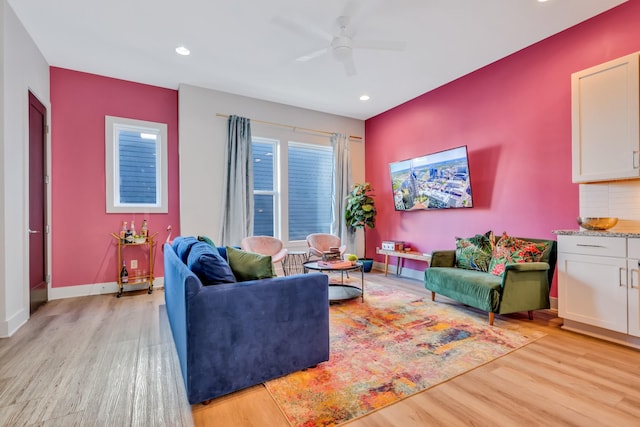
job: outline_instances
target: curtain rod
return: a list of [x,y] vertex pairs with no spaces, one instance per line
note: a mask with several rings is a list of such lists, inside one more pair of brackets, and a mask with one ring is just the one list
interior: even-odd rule
[[[288,128],[294,131],[294,132],[298,130],[328,135],[331,135],[335,132],[332,132],[307,128],[300,127],[284,124],[274,122],[264,121],[254,119],[250,119],[251,121],[256,123]],[[349,135],[350,140],[362,141],[363,139],[361,136]],[[219,117],[227,118],[230,116],[216,112],[216,116]]]

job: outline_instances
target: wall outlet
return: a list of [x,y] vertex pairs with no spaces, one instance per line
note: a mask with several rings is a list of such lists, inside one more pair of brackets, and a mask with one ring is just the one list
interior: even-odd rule
[[138,264],[137,260],[131,260],[131,269],[136,269],[138,268]]

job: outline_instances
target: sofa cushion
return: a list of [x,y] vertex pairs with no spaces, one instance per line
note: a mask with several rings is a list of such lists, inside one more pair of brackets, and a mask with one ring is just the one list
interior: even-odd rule
[[427,289],[476,308],[490,312],[497,312],[500,305],[501,290],[502,278],[482,271],[464,269],[455,267],[432,267],[425,270],[425,284],[428,284]]
[[184,237],[180,236],[175,238],[172,245],[174,250],[180,259],[186,264],[191,248],[194,244],[198,243],[198,241],[195,237],[189,236]]
[[489,264],[491,260],[494,243],[493,238],[493,233],[490,231],[484,234],[478,234],[469,238],[456,238],[456,267],[487,272],[489,268]]
[[545,252],[548,248],[549,243],[541,242],[532,242],[509,236],[504,232],[502,236],[498,241],[495,246],[489,266],[489,272],[494,275],[501,276],[504,274],[506,263],[512,263],[537,262],[541,260]]
[[187,266],[193,273],[197,275],[204,286],[225,283],[235,283],[236,279],[228,263],[222,258],[217,249],[204,242],[198,242],[191,246],[187,261]]
[[226,247],[229,264],[234,274],[238,281],[247,281],[267,278],[271,278],[276,276],[272,261],[272,257],[245,251],[231,247]]

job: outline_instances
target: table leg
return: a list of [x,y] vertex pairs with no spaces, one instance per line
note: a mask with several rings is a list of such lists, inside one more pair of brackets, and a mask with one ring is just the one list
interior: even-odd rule
[[361,301],[364,302],[364,291],[365,293],[364,284],[364,270],[363,266],[360,267],[361,273],[361,289],[362,287]]
[[402,258],[399,256],[397,256],[396,270],[396,274],[397,276],[400,275],[401,269],[400,263]]
[[388,270],[389,255],[387,254],[385,254],[385,276],[387,276]]

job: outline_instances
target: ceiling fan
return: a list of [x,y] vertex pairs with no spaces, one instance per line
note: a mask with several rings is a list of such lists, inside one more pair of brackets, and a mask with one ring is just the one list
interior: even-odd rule
[[406,43],[399,41],[367,40],[361,40],[356,38],[357,29],[352,16],[346,13],[354,11],[353,2],[349,2],[342,15],[338,16],[335,21],[337,25],[337,33],[332,34],[316,28],[311,25],[304,24],[285,17],[276,17],[272,20],[282,27],[296,34],[315,39],[319,38],[324,39],[327,44],[323,48],[311,51],[296,58],[297,62],[306,62],[330,52],[334,59],[343,64],[345,71],[348,76],[352,76],[356,74],[356,68],[353,56],[353,49],[364,49],[394,51],[400,51],[404,50]]

